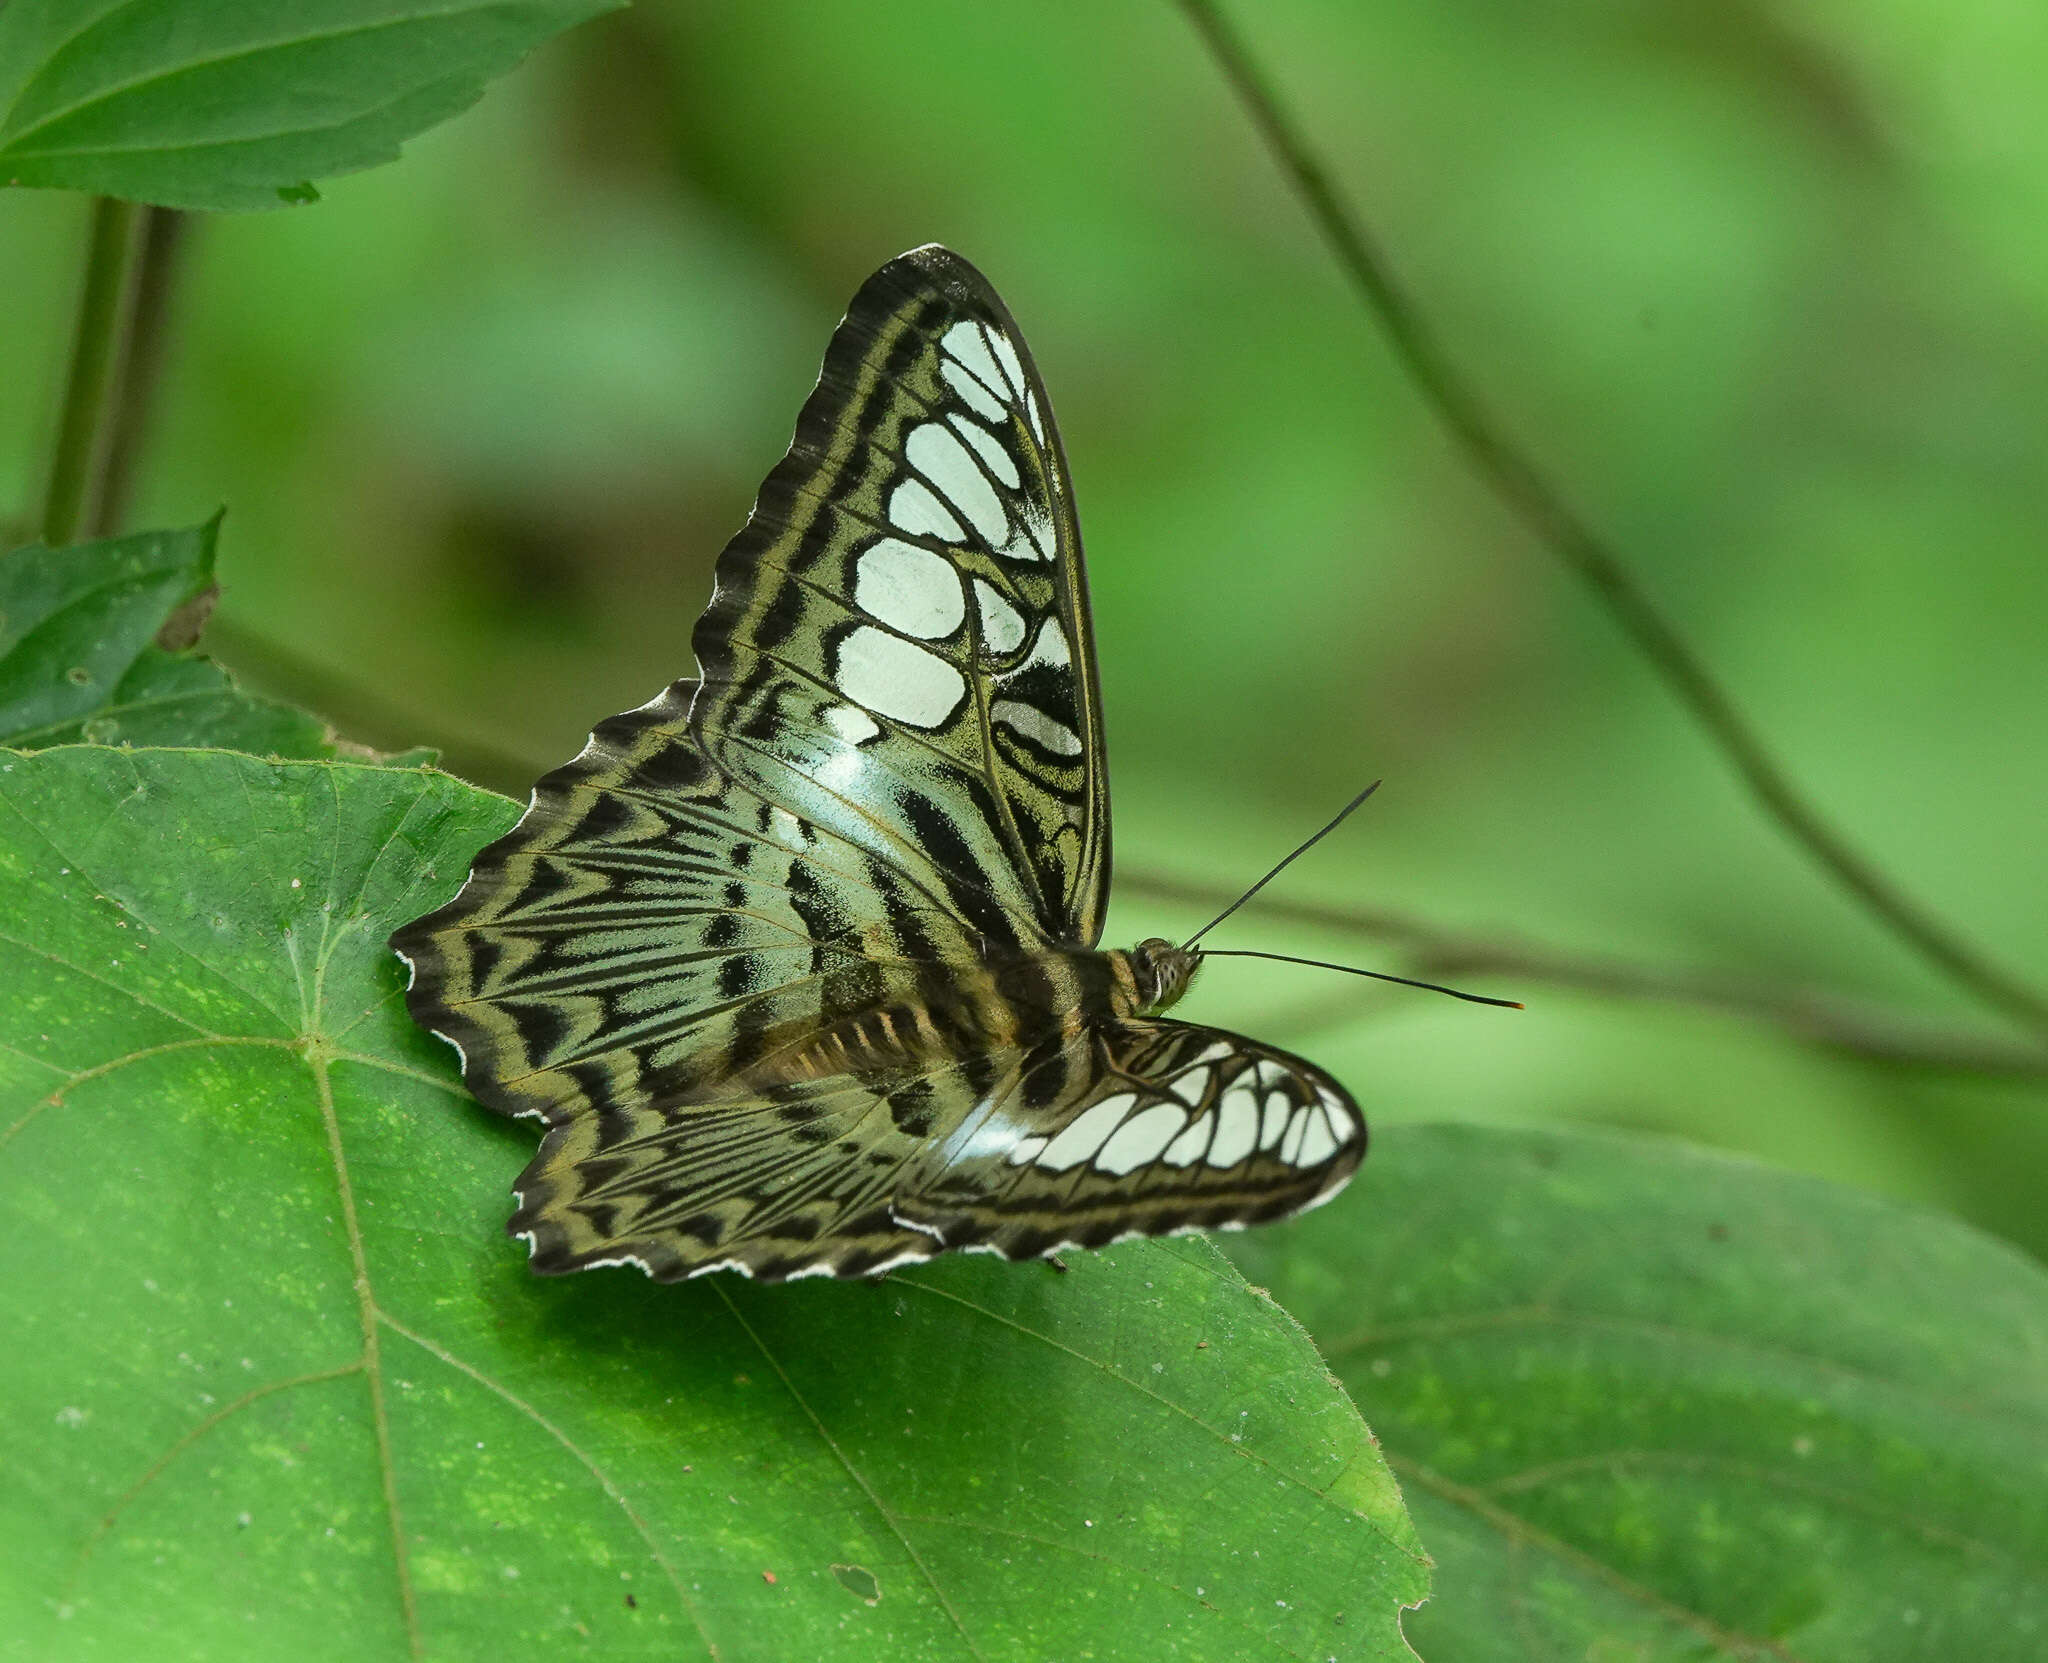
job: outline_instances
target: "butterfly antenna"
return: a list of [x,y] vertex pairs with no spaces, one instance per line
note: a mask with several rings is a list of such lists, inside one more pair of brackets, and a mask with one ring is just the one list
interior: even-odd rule
[[1326,824],[1281,860],[1219,914],[1182,943],[1183,950],[1190,948],[1204,935],[1221,923],[1250,900],[1288,866],[1334,830],[1378,789],[1382,781],[1375,780],[1361,791]]
[[1329,969],[1447,995],[1464,1001],[1503,1008],[1524,1009],[1524,1005],[1520,1002],[1478,995],[1442,985],[1330,962],[1254,950],[1205,950],[1204,956],[1241,956]]

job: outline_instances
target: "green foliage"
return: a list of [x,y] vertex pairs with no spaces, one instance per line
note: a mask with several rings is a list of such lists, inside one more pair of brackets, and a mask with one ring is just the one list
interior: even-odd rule
[[82,741],[102,745],[219,745],[263,755],[304,758],[334,756],[335,744],[324,724],[291,706],[245,693],[218,667],[190,650],[169,651],[156,644],[161,631],[179,612],[211,605],[217,520],[188,530],[137,534],[59,550],[33,545],[0,558],[0,743],[25,751]]
[[405,1017],[388,931],[449,894],[478,843],[510,825],[513,805],[431,771],[86,747],[0,761],[0,874],[15,949],[0,972],[0,1205],[16,1249],[9,1311],[39,1343],[4,1353],[0,1566],[19,1655],[324,1651],[341,1631],[361,1657],[397,1655],[409,1626],[433,1657],[498,1657],[528,1645],[600,1659],[631,1645],[726,1658],[1080,1656],[1105,1621],[1147,1655],[1231,1660],[1252,1642],[1313,1656],[1402,1657],[1397,1613],[1425,1593],[1424,1559],[1370,1437],[1298,1328],[1202,1242],[1149,1243],[1081,1259],[1068,1275],[968,1258],[867,1285],[651,1284],[629,1271],[537,1282],[502,1233],[507,1184],[531,1139],[465,1102],[449,1052]]
[[506,71],[547,37],[617,4],[620,0],[481,0],[446,8],[426,8],[393,0],[310,0],[200,6],[176,0],[15,0],[0,10],[0,177],[10,184],[58,187],[183,208],[250,209],[314,200],[308,181],[395,160],[401,143],[476,101],[488,80]]
[[1231,1257],[1303,1319],[1376,1429],[1438,1569],[1436,1598],[1410,1622],[1409,1636],[1432,1663],[1484,1663],[1542,1655],[1689,1660],[1791,1655],[1817,1663],[1914,1659],[2028,1663],[2048,1646],[2048,1274],[2007,1247],[1941,1217],[1659,1140],[1437,1126],[1388,1133],[1344,1203],[1270,1232],[1230,1240]]

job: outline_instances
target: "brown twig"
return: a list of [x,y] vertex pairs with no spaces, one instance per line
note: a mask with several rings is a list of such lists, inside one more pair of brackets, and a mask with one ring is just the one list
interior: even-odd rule
[[1342,197],[1211,0],[1178,0],[1283,169],[1290,176],[1337,258],[1383,329],[1406,373],[1510,512],[1590,588],[1740,775],[1757,803],[1809,856],[1899,937],[1981,999],[2048,1034],[2048,997],[1990,961],[1918,902],[1907,897],[1806,800],[1696,654],[1607,544],[1507,439],[1473,388],[1457,370],[1392,274],[1391,266],[1353,208]]
[[[1498,978],[1496,987],[1519,996],[1531,981],[1625,999],[1675,1003],[1728,1012],[1781,1030],[1804,1042],[1864,1059],[1929,1071],[2024,1078],[2048,1078],[2048,1051],[1998,1035],[1948,1028],[1885,1006],[1809,989],[1778,986],[1733,973],[1665,968],[1598,954],[1575,954],[1504,934],[1447,930],[1402,913],[1262,897],[1247,910],[1314,927],[1364,935],[1397,945],[1408,968],[1434,979]],[[1124,865],[1118,873],[1119,891],[1203,911],[1230,897],[1222,889]]]

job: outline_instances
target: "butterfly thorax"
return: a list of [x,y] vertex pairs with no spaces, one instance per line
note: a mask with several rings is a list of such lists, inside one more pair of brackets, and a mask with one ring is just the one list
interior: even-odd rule
[[1201,956],[1154,937],[1128,950],[1099,951],[1065,948],[989,961],[993,990],[1005,1011],[1001,1019],[1016,1029],[1002,1038],[1027,1038],[1061,1029],[1072,1030],[1102,1021],[1154,1015],[1173,1005],[1186,990]]

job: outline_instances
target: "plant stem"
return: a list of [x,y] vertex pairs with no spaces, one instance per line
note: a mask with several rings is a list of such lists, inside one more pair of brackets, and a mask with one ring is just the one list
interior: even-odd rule
[[1211,0],[1178,1],[1306,205],[1346,273],[1383,329],[1407,375],[1511,513],[1588,586],[1744,780],[1753,798],[1794,842],[1898,937],[1982,1000],[2048,1034],[2048,997],[1997,965],[1898,887],[1806,801],[1699,657],[1632,576],[1622,560],[1505,437],[1471,385],[1455,370],[1357,214],[1337,190]]
[[101,451],[101,430],[126,321],[130,258],[137,207],[133,204],[104,196],[95,199],[77,327],[43,514],[42,539],[53,548],[75,541],[86,521]]
[[118,534],[126,518],[137,460],[148,429],[165,358],[170,309],[189,219],[181,210],[153,206],[141,208],[127,346],[115,376],[98,500],[91,520],[94,536]]

